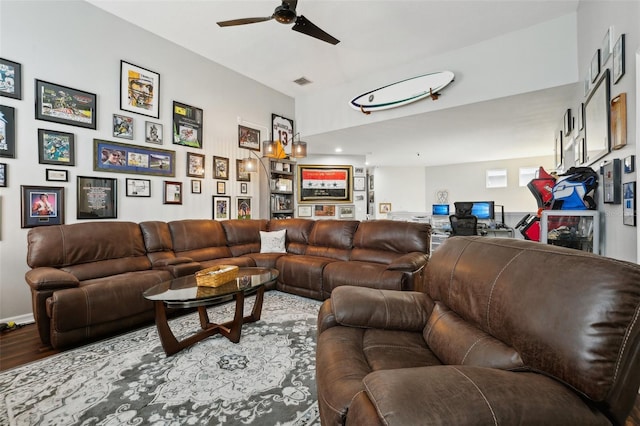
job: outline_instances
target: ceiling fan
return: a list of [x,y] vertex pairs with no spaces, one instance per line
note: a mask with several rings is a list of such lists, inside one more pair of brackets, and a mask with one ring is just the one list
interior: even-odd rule
[[217,22],[220,27],[234,26],[268,21],[274,19],[280,23],[287,24],[295,23],[291,29],[334,45],[340,42],[339,40],[324,31],[305,18],[303,15],[297,16],[296,12],[297,0],[282,0],[282,4],[276,8],[271,16],[267,17],[244,18]]

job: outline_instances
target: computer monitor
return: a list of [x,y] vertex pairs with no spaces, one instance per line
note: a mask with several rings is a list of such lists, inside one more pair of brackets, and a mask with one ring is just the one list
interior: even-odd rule
[[432,215],[435,216],[449,216],[449,205],[447,204],[433,204],[432,207]]
[[493,201],[474,201],[472,207],[471,214],[475,216],[480,220],[495,220],[495,209]]

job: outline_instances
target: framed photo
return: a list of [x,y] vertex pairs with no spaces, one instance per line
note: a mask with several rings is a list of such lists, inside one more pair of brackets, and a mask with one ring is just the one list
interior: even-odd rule
[[635,155],[632,155],[625,157],[623,161],[624,171],[625,174],[633,173],[635,170]]
[[627,143],[627,120],[626,97],[626,93],[621,93],[612,99],[610,103],[611,117],[611,148],[615,150],[624,147]]
[[563,119],[563,124],[564,136],[569,136],[571,133],[573,129],[573,119],[571,109],[567,109],[565,112]]
[[145,121],[145,141],[148,143],[152,143],[162,145],[163,143],[163,125],[159,123],[149,122],[151,121]]
[[636,189],[636,181],[632,182],[623,183],[623,224],[632,226],[636,226],[636,199],[635,195]]
[[556,170],[562,168],[563,162],[563,134],[562,130],[558,132],[556,134],[554,153],[555,163]]
[[220,179],[229,180],[229,159],[224,157],[220,157],[214,156],[213,159],[213,169],[214,179]]
[[113,114],[113,136],[122,138],[127,139],[133,139],[133,118],[126,116],[117,114]]
[[365,177],[363,176],[359,176],[361,177],[354,177],[354,191],[363,191],[366,189],[365,182]]
[[225,194],[226,192],[226,182],[222,181],[218,181],[217,183],[216,192],[218,194]]
[[314,212],[315,216],[322,217],[331,217],[335,216],[335,207],[337,206],[330,204],[324,204],[320,205],[314,205]]
[[613,51],[613,59],[612,64],[613,80],[615,85],[620,80],[625,73],[625,34],[621,34],[614,46]]
[[587,165],[590,165],[610,152],[610,73],[607,68],[594,87],[586,101],[585,106],[585,161]]
[[120,109],[126,111],[157,118],[159,118],[160,93],[160,75],[157,73],[122,60],[121,61],[120,88]]
[[251,178],[250,174],[245,168],[245,162],[241,159],[236,159],[236,169],[237,175],[236,180],[239,182],[250,182]]
[[0,96],[2,96],[22,100],[22,77],[21,64],[0,57]]
[[64,187],[30,186],[21,185],[21,228],[27,228],[40,226],[64,224]]
[[369,191],[373,191],[374,189],[374,175],[369,175],[368,177],[369,187]]
[[392,207],[391,203],[379,203],[379,213],[384,214],[391,212],[392,208]]
[[175,144],[187,146],[195,148],[202,148],[203,116],[203,110],[189,105],[174,101],[173,104],[173,143]]
[[247,194],[248,192],[248,184],[246,182],[242,182],[240,185],[240,193],[243,194]]
[[255,151],[260,151],[260,132],[261,131],[240,125],[238,127],[238,146],[241,148],[247,149]]
[[151,195],[150,191],[151,181],[148,179],[126,178],[126,197],[150,197]]
[[613,27],[609,27],[601,43],[601,50],[600,48],[601,56],[601,63],[603,67],[606,62],[612,53],[613,42],[612,37],[613,39]]
[[170,177],[175,176],[175,152],[156,148],[147,148],[135,145],[131,145],[94,139],[94,170],[121,173],[140,174]]
[[40,164],[50,164],[71,166],[75,165],[75,138],[74,134],[52,130],[38,129],[38,155]]
[[272,136],[275,141],[280,141],[285,153],[287,156],[291,154],[291,148],[293,140],[294,134],[294,121],[276,114],[272,114]]
[[205,155],[187,152],[187,176],[191,177],[195,177],[204,178],[205,174]]
[[351,205],[346,205],[348,206],[338,206],[338,217],[342,219],[351,219],[355,218],[355,206]]
[[191,193],[198,194],[199,194],[202,192],[201,187],[201,180],[196,179],[192,179],[194,180],[191,180]]
[[92,129],[96,130],[97,104],[97,98],[95,94],[40,80],[35,80],[36,111],[35,116],[36,119]]
[[49,181],[56,181],[67,182],[68,180],[68,172],[67,170],[55,169],[46,169],[46,180]]
[[164,192],[163,204],[182,204],[182,182],[164,181],[164,189],[163,194]]
[[212,216],[214,220],[226,220],[230,219],[230,197],[226,196],[212,196],[212,208],[213,214]]
[[600,49],[597,49],[593,57],[592,56],[590,71],[591,82],[593,83],[597,80],[598,76],[600,73]]
[[7,172],[8,165],[5,163],[0,163],[0,187],[7,187],[7,186],[8,170]]
[[298,217],[312,217],[313,213],[313,210],[311,205],[301,205],[299,206],[298,207]]
[[363,167],[354,167],[354,175],[358,176],[366,174],[365,173],[365,168]]
[[307,165],[298,165],[298,185],[299,201],[303,202],[307,201],[328,200],[344,202],[352,202],[352,166]]
[[108,178],[77,176],[77,219],[108,219],[117,218],[116,202],[117,198],[117,180],[113,178]]
[[236,202],[237,200],[237,219],[251,219],[251,214],[252,202],[251,198],[247,197],[237,197]]
[[15,137],[15,109],[12,107],[0,105],[0,157],[15,158],[15,146],[16,142]]

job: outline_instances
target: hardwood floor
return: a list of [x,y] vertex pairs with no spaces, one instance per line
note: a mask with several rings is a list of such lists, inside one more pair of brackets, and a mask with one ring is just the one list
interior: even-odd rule
[[[8,370],[17,366],[31,362],[59,353],[60,351],[44,345],[40,341],[35,324],[28,324],[17,329],[0,333],[0,371]],[[640,395],[637,399],[631,414],[627,420],[624,426],[640,426]]]

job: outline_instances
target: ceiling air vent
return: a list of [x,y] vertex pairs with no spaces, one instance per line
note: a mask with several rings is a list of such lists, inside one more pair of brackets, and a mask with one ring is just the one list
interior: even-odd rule
[[311,83],[313,82],[309,80],[304,76],[294,80],[294,83],[299,84],[297,85],[303,86]]

